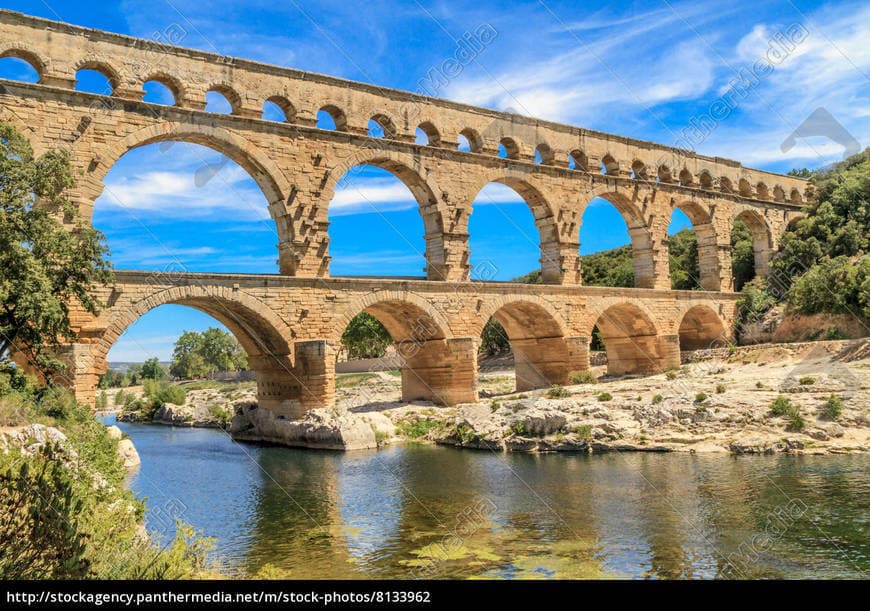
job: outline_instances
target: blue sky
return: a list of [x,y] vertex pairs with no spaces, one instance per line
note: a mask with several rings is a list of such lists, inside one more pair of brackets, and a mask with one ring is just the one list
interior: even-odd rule
[[[783,172],[793,167],[819,167],[841,158],[843,148],[822,138],[802,140],[784,154],[779,144],[816,108],[825,107],[863,146],[870,140],[870,44],[870,4],[858,2],[628,2],[497,2],[367,1],[364,6],[339,0],[272,2],[160,0],[89,3],[42,0],[3,3],[3,8],[146,38],[177,23],[188,32],[182,45],[414,91],[427,71],[455,53],[456,39],[486,24],[499,34],[439,95],[456,100],[671,144],[725,92],[737,72],[766,54],[777,34],[798,23],[809,32],[804,41],[759,82],[733,112],[694,146],[698,152],[737,159],[748,165]],[[239,166],[198,145],[149,146],[130,152],[110,171],[95,213],[95,225],[106,233],[117,268],[157,269],[178,263],[197,271],[276,273],[276,236],[261,191]],[[347,182],[330,206],[332,274],[422,275],[423,225],[409,191],[386,171],[364,167]],[[508,188],[491,184],[477,197],[470,223],[472,264],[492,265],[503,281],[538,267],[538,236],[528,207]],[[183,329],[202,329],[216,322],[189,308],[165,305],[142,318],[116,343],[109,360],[140,360],[152,355],[168,359],[174,339]],[[580,237],[583,254],[628,243],[624,222],[611,206],[601,203],[587,209]],[[17,60],[0,60],[0,76],[26,79],[26,72]],[[194,186],[195,171],[210,163],[221,169],[202,188]],[[94,75],[81,74],[80,87],[96,92],[105,86]],[[146,100],[166,103],[165,93],[149,87]],[[674,214],[672,231],[690,225],[682,214]],[[223,99],[209,99],[209,108],[220,112]]]

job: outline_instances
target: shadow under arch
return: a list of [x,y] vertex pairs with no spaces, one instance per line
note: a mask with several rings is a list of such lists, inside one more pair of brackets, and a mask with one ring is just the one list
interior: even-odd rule
[[608,202],[619,212],[626,224],[630,239],[634,272],[634,287],[639,288],[655,288],[655,278],[663,273],[667,276],[669,270],[659,270],[652,252],[652,235],[645,218],[643,207],[644,203],[631,198],[623,193],[602,189],[596,189],[582,210],[580,227],[582,230],[583,213],[593,198],[600,198]]
[[289,326],[262,301],[241,291],[230,292],[224,287],[212,287],[197,285],[186,285],[167,288],[150,294],[111,313],[108,325],[100,335],[92,352],[96,373],[103,373],[107,368],[107,357],[110,349],[127,328],[150,311],[163,305],[172,304],[192,307],[214,318],[226,326],[239,342],[247,354],[250,369],[255,372],[258,385],[258,402],[260,407],[280,411],[289,400],[298,403],[301,393],[310,392],[294,374],[294,334]]
[[472,202],[476,200],[485,187],[492,183],[500,184],[508,187],[523,199],[533,216],[535,225],[538,231],[539,242],[541,279],[544,284],[561,284],[563,276],[560,248],[556,218],[551,205],[541,190],[530,181],[528,175],[521,173],[515,174],[502,172],[486,177],[486,182],[478,187]]
[[448,267],[444,237],[444,212],[433,191],[422,174],[404,159],[391,153],[381,151],[364,149],[363,151],[353,154],[343,166],[331,172],[322,192],[330,194],[326,199],[331,202],[334,198],[336,191],[343,181],[359,166],[371,166],[387,171],[402,183],[411,193],[418,205],[418,210],[423,220],[424,230],[426,270],[426,278],[430,280],[446,280],[448,276]]
[[695,305],[687,310],[681,319],[678,332],[681,351],[688,351],[726,347],[729,339],[725,324],[717,313],[707,305]]
[[553,314],[550,305],[545,300],[524,297],[515,299],[506,298],[491,306],[489,310],[481,313],[481,319],[484,323],[492,317],[501,325],[507,336],[514,359],[516,382],[516,391],[521,391],[549,387],[554,384],[567,384],[571,370],[583,368],[581,364],[575,363],[567,342],[564,324]]
[[99,360],[104,360],[112,346],[130,325],[155,308],[169,304],[189,306],[207,314],[225,325],[239,341],[249,357],[255,357],[286,359],[288,364],[292,365],[292,332],[289,326],[261,301],[241,291],[234,291],[230,298],[223,287],[190,286],[167,288],[137,301],[113,315],[98,343],[95,357]]
[[[671,368],[673,358],[668,358],[653,317],[638,305],[625,302],[612,304],[602,311],[593,325],[598,327],[604,345],[607,357],[607,374],[612,375],[639,374],[652,374]],[[676,358],[678,366],[679,356],[677,350]]]
[[402,379],[401,391],[402,401],[424,400],[443,405],[448,405],[476,400],[476,342],[468,338],[453,339],[447,320],[430,304],[420,297],[412,294],[393,291],[377,291],[352,301],[337,318],[332,337],[338,341],[348,324],[357,314],[364,312],[375,318],[388,330],[396,348],[396,357],[386,357],[394,360]]

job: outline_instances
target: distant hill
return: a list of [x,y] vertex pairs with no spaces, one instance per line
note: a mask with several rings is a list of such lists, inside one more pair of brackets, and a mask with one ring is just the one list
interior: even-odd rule
[[[123,362],[119,361],[117,362],[113,361],[109,363],[109,369],[123,373],[129,372],[130,368],[136,366],[141,366],[144,361],[136,362]],[[161,361],[160,364],[168,368],[171,363],[168,361]]]

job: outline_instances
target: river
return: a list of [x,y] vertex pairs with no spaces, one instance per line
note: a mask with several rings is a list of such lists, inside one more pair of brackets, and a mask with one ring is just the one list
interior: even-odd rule
[[526,455],[465,450],[414,444],[373,451],[344,453],[237,444],[222,431],[117,423],[134,441],[143,464],[131,478],[131,488],[148,502],[147,527],[163,543],[174,537],[176,517],[216,540],[215,558],[226,573],[241,576],[258,574],[296,578],[714,578],[867,578],[870,568],[870,456],[744,456],[635,453]]

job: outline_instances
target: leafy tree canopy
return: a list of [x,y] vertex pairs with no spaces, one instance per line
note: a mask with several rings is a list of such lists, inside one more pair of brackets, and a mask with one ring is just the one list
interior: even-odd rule
[[13,351],[20,351],[33,366],[48,375],[62,369],[62,363],[51,354],[60,341],[75,339],[69,320],[69,304],[76,301],[90,313],[97,314],[100,305],[92,294],[92,287],[98,283],[106,284],[112,280],[111,268],[105,257],[108,252],[103,236],[82,219],[65,192],[74,185],[68,154],[62,151],[50,151],[36,159],[26,138],[11,125],[0,122],[0,304],[0,358],[8,358]]

